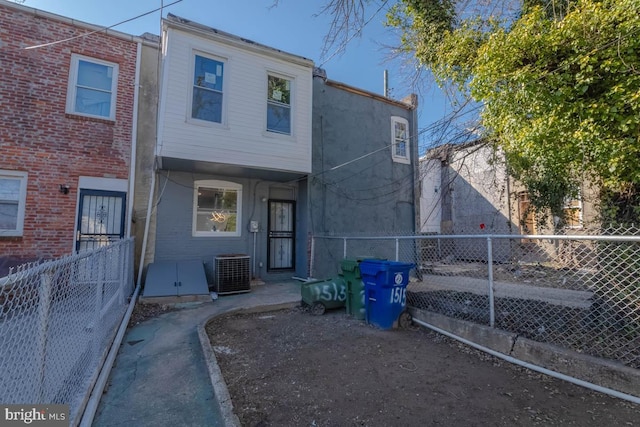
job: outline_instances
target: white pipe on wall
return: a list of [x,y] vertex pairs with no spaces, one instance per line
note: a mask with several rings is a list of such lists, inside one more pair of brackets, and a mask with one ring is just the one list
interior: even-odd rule
[[560,373],[526,362],[496,351],[460,337],[437,327],[415,318],[412,318],[413,322],[435,331],[458,341],[511,363],[551,376],[592,390],[635,403],[640,405],[640,398],[585,381]]

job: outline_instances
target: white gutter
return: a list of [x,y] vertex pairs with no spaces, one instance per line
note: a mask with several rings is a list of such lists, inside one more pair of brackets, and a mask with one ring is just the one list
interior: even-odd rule
[[133,107],[131,147],[130,166],[129,180],[128,203],[127,223],[126,236],[131,236],[131,232],[134,206],[135,186],[137,155],[137,139],[138,117],[139,92],[140,80],[141,56],[142,45],[138,41],[137,45],[136,62],[136,66],[134,84],[134,96]]
[[635,396],[624,393],[588,382],[532,364],[496,351],[460,337],[413,317],[412,321],[418,324],[470,346],[506,361],[546,375],[572,383],[589,389],[638,404],[640,404],[640,398]]
[[155,189],[156,177],[155,166],[152,170],[151,184],[149,193],[149,197],[146,216],[144,233],[139,264],[138,278],[136,283],[138,288],[141,286],[142,275],[144,268],[144,264],[146,252],[147,243],[153,205],[153,197]]

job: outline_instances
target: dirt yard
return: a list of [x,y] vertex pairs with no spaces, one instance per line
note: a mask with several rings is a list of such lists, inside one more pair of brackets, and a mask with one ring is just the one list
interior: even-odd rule
[[423,328],[413,326],[405,330],[380,330],[348,317],[344,310],[331,311],[322,316],[314,316],[300,308],[272,312],[228,315],[214,319],[206,328],[233,401],[234,409],[243,426],[526,426],[534,425],[615,426],[638,425],[640,406],[601,394],[515,366]]

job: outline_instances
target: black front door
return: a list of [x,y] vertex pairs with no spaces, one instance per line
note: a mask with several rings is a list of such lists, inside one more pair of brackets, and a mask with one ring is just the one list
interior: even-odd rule
[[269,261],[268,270],[285,270],[294,269],[295,239],[295,201],[271,200],[269,202],[268,229],[268,257]]
[[80,189],[80,196],[77,228],[76,233],[76,252],[88,250],[107,245],[112,241],[124,238],[125,225],[126,193],[122,192]]

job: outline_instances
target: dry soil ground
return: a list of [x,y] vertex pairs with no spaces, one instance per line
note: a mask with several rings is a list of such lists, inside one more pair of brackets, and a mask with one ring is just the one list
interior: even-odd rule
[[244,426],[525,426],[533,425],[614,426],[638,425],[640,421],[640,406],[515,366],[420,327],[411,327],[405,330],[380,330],[348,317],[343,310],[328,312],[322,316],[314,316],[300,308],[272,312],[228,315],[216,318],[206,328],[232,399],[235,411]]

